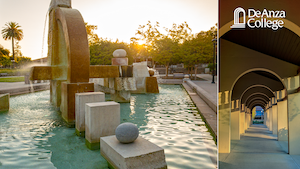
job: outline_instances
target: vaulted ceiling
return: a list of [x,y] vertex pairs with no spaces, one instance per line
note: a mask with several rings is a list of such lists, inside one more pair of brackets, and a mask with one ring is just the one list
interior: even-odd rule
[[271,29],[251,29],[247,27],[246,29],[236,30],[231,30],[224,34],[221,38],[229,41],[243,46],[257,51],[279,59],[296,65],[300,66],[300,39],[298,35],[286,28],[282,28],[275,31]]

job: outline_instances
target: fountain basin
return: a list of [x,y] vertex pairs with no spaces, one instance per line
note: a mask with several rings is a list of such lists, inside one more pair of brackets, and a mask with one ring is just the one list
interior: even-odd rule
[[[14,96],[10,98],[10,110],[0,114],[0,159],[1,167],[6,168],[38,168],[42,167],[47,168],[108,168],[107,162],[101,155],[99,151],[93,151],[88,149],[85,145],[85,138],[79,137],[75,135],[75,128],[68,128],[60,114],[51,104],[49,100],[50,95],[49,91],[44,91],[24,95]],[[160,94],[131,94],[130,103],[120,103],[121,112],[120,123],[129,122],[136,124],[139,129],[141,137],[155,144],[164,149],[167,164],[169,168],[216,168],[210,157],[211,149],[216,150],[216,146],[210,134],[191,99],[180,85],[159,85]],[[111,99],[107,95],[106,100]]]

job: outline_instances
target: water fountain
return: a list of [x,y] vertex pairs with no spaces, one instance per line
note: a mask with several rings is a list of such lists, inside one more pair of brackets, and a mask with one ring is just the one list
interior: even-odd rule
[[[71,0],[52,0],[50,5],[49,12],[48,50],[48,66],[38,66],[32,67],[30,75],[30,80],[51,80],[50,87],[50,99],[52,104],[62,112],[62,116],[64,120],[71,124],[75,122],[75,93],[90,92],[94,92],[94,84],[89,82],[89,78],[109,78],[110,85],[115,86],[113,92],[113,99],[118,102],[129,102],[130,93],[125,90],[123,90],[122,85],[118,84],[123,79],[129,79],[129,77],[133,77],[134,66],[128,64],[123,54],[120,58],[113,58],[113,65],[96,65],[90,66],[89,49],[85,25],[82,17],[79,11],[71,8]],[[156,77],[151,77],[141,77],[144,82],[144,86],[138,88],[144,88],[137,93],[158,93],[158,87]],[[131,91],[134,87],[130,87]],[[123,60],[118,62],[117,60]],[[138,66],[137,69],[141,69]]]
[[[40,168],[40,166],[47,168],[107,168],[108,164],[98,151],[88,150],[84,144],[85,139],[74,135],[75,129],[66,127],[65,122],[73,123],[75,119],[75,107],[76,95],[87,93],[100,94],[94,92],[94,84],[89,82],[89,78],[107,78],[114,84],[119,84],[120,78],[136,78],[135,70],[139,66],[123,65],[113,65],[105,66],[101,65],[89,66],[88,48],[86,38],[86,34],[82,18],[77,10],[71,9],[71,4],[69,0],[52,0],[49,15],[50,22],[48,39],[49,45],[48,61],[49,66],[38,66],[31,69],[31,80],[51,80],[51,88],[50,93],[47,91],[12,97],[11,108],[8,113],[0,113],[0,166],[11,168]],[[157,80],[149,75],[144,78],[142,74],[140,81],[135,83],[138,89],[138,84],[146,84],[140,92],[149,94],[136,94],[131,92],[130,103],[120,103],[120,123],[129,122],[135,123],[139,129],[143,141],[148,140],[161,147],[160,153],[164,150],[166,154],[168,166],[178,168],[196,168],[200,166],[207,168],[216,168],[215,163],[210,154],[216,152],[214,142],[199,114],[186,92],[179,86],[159,86],[160,94],[151,94],[158,92]],[[62,113],[63,122],[58,112],[59,108]],[[78,51],[77,46],[83,47],[83,51]],[[105,143],[111,143],[109,135]],[[89,103],[90,109],[95,105]],[[52,105],[48,104],[49,96]],[[81,42],[74,41],[79,38]],[[100,100],[94,99],[98,104]],[[104,101],[102,97],[100,101]]]

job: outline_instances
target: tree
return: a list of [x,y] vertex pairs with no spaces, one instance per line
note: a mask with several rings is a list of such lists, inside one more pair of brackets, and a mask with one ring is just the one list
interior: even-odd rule
[[15,44],[15,51],[14,49],[15,57],[15,61],[16,61],[18,57],[22,57],[23,55],[21,51],[21,45],[20,47],[19,42],[18,40]]
[[1,44],[0,46],[0,57],[6,55],[4,56],[9,56],[9,52],[10,53],[8,49],[5,49]]
[[9,53],[10,53],[8,49],[5,49],[1,44],[0,46],[0,67],[1,67],[5,66],[3,67],[10,66],[11,64],[11,62],[9,58]]
[[[178,43],[174,41],[166,36],[162,39],[156,40],[155,43],[154,50],[150,51],[153,56],[153,60],[161,64],[165,65],[166,69],[166,78],[168,75],[168,71],[170,63],[172,63],[172,58],[174,58],[174,56],[178,54]],[[173,61],[174,63],[174,60]]]
[[99,41],[100,40],[98,36],[94,31],[97,30],[97,26],[95,25],[88,25],[87,21],[86,23],[85,21],[86,30],[87,32],[89,45],[90,45]]
[[173,24],[172,29],[165,28],[165,29],[168,33],[168,35],[167,36],[175,42],[178,43],[182,44],[184,42],[193,38],[192,31],[192,29],[188,26],[187,22],[181,23],[183,24],[178,25],[174,23]]
[[154,24],[153,26],[149,20],[148,23],[145,25],[139,25],[138,29],[136,33],[136,35],[139,37],[135,38],[136,37],[131,38],[131,41],[144,41],[145,43],[143,47],[144,49],[143,54],[146,59],[150,56],[150,52],[155,49],[154,48],[155,41],[161,39],[163,36],[158,29],[160,26],[159,27],[159,22],[156,22],[155,26]]
[[23,67],[27,65],[31,62],[31,58],[29,57],[21,56],[16,58],[16,62],[18,66],[19,67]]
[[131,43],[130,41],[128,55],[132,56],[135,61],[138,59],[138,60],[142,61],[146,61],[149,56],[149,53],[147,49],[146,44],[139,44],[136,39],[137,38],[131,38]]
[[111,60],[113,57],[113,52],[117,49],[123,49],[127,52],[128,62],[130,64],[132,64],[133,60],[132,54],[128,52],[129,50],[129,45],[123,42],[119,42],[117,39],[114,43],[110,40],[100,38],[99,42],[91,44],[90,47],[90,64],[93,65],[111,65]]
[[217,32],[217,28],[214,26],[215,27],[211,27],[211,29],[207,31],[202,31],[199,33],[193,38],[189,40],[184,42],[182,46],[182,61],[187,69],[188,69],[190,73],[193,67],[196,69],[196,65],[200,63],[208,63],[212,62],[213,58],[213,51],[214,53],[212,38],[213,40],[216,36]]
[[19,24],[15,22],[9,22],[4,25],[6,26],[3,30],[2,28],[2,33],[1,31],[4,40],[8,40],[8,39],[10,40],[11,38],[12,42],[12,50],[13,56],[12,60],[16,59],[15,58],[14,55],[15,57],[14,50],[14,40],[15,38],[18,42],[19,41],[23,39],[23,33],[22,29],[18,29],[22,26],[17,25]]

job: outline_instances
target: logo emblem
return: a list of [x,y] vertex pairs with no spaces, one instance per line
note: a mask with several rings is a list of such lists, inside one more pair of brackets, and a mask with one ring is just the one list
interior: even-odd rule
[[[245,28],[246,26],[246,13],[244,9],[240,7],[239,7],[235,9],[234,12],[234,25],[233,25],[229,28]],[[240,23],[240,13],[244,14],[243,15],[243,21],[244,22]]]

